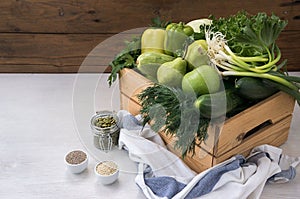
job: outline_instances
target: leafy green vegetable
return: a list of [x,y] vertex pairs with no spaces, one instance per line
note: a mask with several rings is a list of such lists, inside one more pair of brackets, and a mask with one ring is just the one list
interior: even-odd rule
[[195,153],[195,147],[201,143],[201,141],[205,140],[207,136],[207,129],[211,119],[201,117],[200,112],[194,105],[195,97],[189,96],[183,93],[181,89],[179,89],[168,87],[159,84],[155,84],[147,88],[138,95],[142,108],[140,112],[143,116],[145,124],[150,123],[153,130],[157,132],[162,130],[167,134],[175,135],[178,138],[174,147],[181,150],[183,158],[188,153]]
[[125,41],[126,45],[126,48],[121,51],[114,59],[114,60],[108,65],[112,67],[111,73],[108,79],[109,86],[111,86],[113,82],[117,79],[117,74],[120,73],[118,72],[124,68],[135,68],[136,66],[136,61],[137,57],[141,54],[141,49],[140,45],[141,45],[140,37],[136,37],[131,41]]
[[205,36],[208,47],[208,55],[212,63],[216,65],[220,69],[220,73],[223,77],[230,76],[242,76],[262,78],[267,80],[271,80],[276,85],[281,85],[279,89],[284,91],[293,96],[298,102],[300,101],[299,88],[299,77],[294,77],[288,76],[281,71],[285,67],[286,61],[279,63],[281,59],[281,52],[275,41],[287,24],[287,21],[282,20],[273,14],[269,16],[265,13],[259,13],[252,16],[245,12],[240,12],[235,15],[225,18],[213,19],[211,27],[201,30],[205,32]]
[[[255,15],[249,15],[246,11],[242,11],[234,15],[228,17],[218,18],[218,19],[213,16],[211,16],[213,22],[212,23],[211,27],[214,31],[218,31],[222,33],[225,37],[228,42],[228,46],[232,49],[233,52],[241,56],[260,56],[265,54],[272,46],[278,37],[281,32],[285,27],[287,25],[287,21],[282,20],[277,16],[273,14],[269,16],[265,13],[259,13]],[[202,31],[205,31],[204,27],[200,27]]]

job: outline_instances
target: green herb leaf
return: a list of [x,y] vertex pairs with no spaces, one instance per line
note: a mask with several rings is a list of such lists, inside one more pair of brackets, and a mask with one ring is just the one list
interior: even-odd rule
[[142,107],[140,111],[143,116],[145,124],[150,123],[153,130],[157,132],[160,131],[164,131],[164,133],[173,135],[178,138],[174,147],[180,149],[183,157],[190,153],[194,154],[197,143],[203,141],[207,136],[207,130],[210,120],[201,116],[198,108],[195,108],[194,103],[195,98],[185,94],[182,90],[164,86],[159,84],[155,84],[147,88],[138,95],[139,100]]
[[170,21],[166,21],[162,20],[161,19],[158,15],[157,17],[151,19],[152,24],[150,25],[151,27],[162,28],[166,28],[167,25],[171,23]]
[[140,45],[141,45],[140,37],[136,37],[138,38],[133,38],[133,40],[131,41],[126,41],[125,40],[126,48],[119,53],[109,65],[112,69],[109,78],[108,76],[108,81],[110,87],[117,78],[117,76],[120,70],[121,70],[124,68],[135,68],[136,66],[136,61],[137,57],[141,54],[141,49]]

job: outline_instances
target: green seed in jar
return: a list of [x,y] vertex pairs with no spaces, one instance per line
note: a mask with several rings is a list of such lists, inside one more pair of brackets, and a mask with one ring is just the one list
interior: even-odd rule
[[94,124],[96,126],[102,128],[107,128],[112,126],[116,124],[116,120],[111,116],[104,116],[106,117],[101,117],[97,118]]

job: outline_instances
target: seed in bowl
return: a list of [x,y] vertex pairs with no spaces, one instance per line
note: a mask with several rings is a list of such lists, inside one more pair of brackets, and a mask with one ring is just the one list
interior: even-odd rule
[[99,173],[101,175],[110,175],[116,172],[118,168],[118,166],[113,162],[109,161],[106,161],[99,163],[96,168],[97,173]]
[[67,154],[66,158],[66,162],[70,164],[79,164],[83,162],[87,157],[86,153],[83,153],[85,152],[78,150],[74,150],[76,151],[71,151],[71,152]]

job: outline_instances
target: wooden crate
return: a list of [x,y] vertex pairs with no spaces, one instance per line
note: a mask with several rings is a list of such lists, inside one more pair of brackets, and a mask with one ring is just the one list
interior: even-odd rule
[[[268,144],[276,146],[280,146],[287,140],[295,102],[294,98],[282,92],[278,92],[272,96],[241,112],[219,124],[210,124],[208,131],[208,139],[204,142],[202,142],[200,147],[196,147],[196,151],[195,155],[189,154],[184,158],[184,162],[192,169],[197,172],[200,172],[213,166],[237,154],[248,155],[253,147],[264,144]],[[121,109],[127,110],[133,114],[139,114],[140,106],[136,95],[152,83],[147,79],[135,71],[130,69],[123,69],[120,74]],[[162,132],[159,133],[167,145],[169,150],[176,154],[180,157],[180,151],[174,150],[174,144],[176,140],[176,137],[167,136]]]

